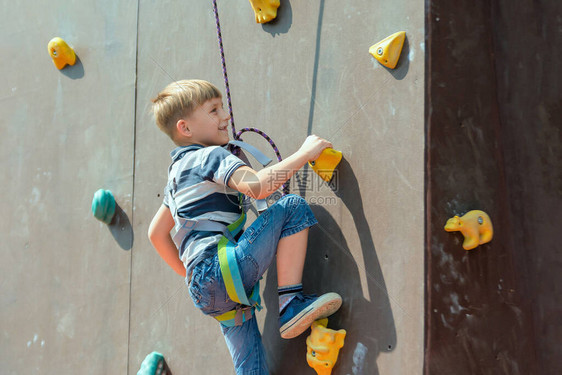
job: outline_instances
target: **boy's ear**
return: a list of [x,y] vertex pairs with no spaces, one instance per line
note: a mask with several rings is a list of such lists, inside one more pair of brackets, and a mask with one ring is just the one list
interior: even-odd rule
[[178,133],[179,134],[184,136],[191,137],[192,134],[189,123],[184,119],[179,119],[176,124],[176,129]]

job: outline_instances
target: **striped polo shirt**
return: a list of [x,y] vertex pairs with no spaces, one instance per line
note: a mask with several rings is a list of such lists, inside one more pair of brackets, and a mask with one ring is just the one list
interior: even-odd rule
[[[239,193],[228,186],[229,179],[237,168],[246,165],[243,161],[229,152],[226,147],[216,146],[203,146],[198,144],[176,148],[171,153],[172,161],[168,174],[168,185],[165,192],[163,204],[170,207],[169,202],[173,198],[177,208],[177,216],[189,219],[209,219],[227,225],[231,224],[239,218],[242,212],[239,202]],[[216,253],[218,243],[222,236],[220,232],[198,231],[193,231],[184,238],[179,249],[179,255],[189,275],[192,269],[199,261]]]

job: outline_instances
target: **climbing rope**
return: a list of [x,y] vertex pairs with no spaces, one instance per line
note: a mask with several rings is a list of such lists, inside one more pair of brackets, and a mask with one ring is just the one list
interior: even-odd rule
[[[221,58],[223,75],[225,83],[227,100],[231,122],[233,139],[242,141],[241,136],[244,132],[254,132],[260,135],[267,140],[272,147],[276,155],[279,162],[283,160],[279,151],[279,150],[272,139],[264,132],[256,128],[243,128],[241,131],[237,132],[235,127],[230,91],[225,58],[220,22],[218,12],[217,1],[213,0],[213,9],[215,17],[219,47]],[[283,195],[289,194],[289,180],[283,186]],[[239,155],[240,150],[239,147],[233,147],[232,151],[235,155]]]
[[235,140],[239,140],[236,137],[236,132],[234,124],[234,119],[232,106],[228,79],[226,65],[225,57],[220,24],[217,5],[216,0],[213,0],[213,7],[215,18],[216,23],[219,48],[221,56],[223,75],[225,83],[226,89],[226,93],[229,110],[231,121],[233,136]]

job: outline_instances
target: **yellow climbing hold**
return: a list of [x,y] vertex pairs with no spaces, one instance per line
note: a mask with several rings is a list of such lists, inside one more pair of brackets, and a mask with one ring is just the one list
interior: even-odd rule
[[449,219],[448,220],[444,228],[447,232],[460,231],[464,237],[463,248],[466,250],[470,250],[475,248],[480,245],[484,244],[491,241],[493,237],[493,227],[489,216],[484,211],[476,210],[472,210],[461,217],[455,216]]
[[52,59],[55,66],[60,70],[64,68],[67,64],[74,65],[76,61],[76,56],[74,51],[64,40],[59,37],[54,37],[48,44],[48,51]]
[[405,38],[406,33],[403,31],[401,31],[396,33],[389,36],[378,43],[370,47],[369,52],[372,56],[376,58],[381,64],[389,68],[394,69],[396,66],[400,56],[403,46]]
[[340,348],[343,347],[346,334],[345,330],[341,329],[337,331],[327,328],[328,319],[324,318],[314,322],[311,327],[311,334],[306,338],[307,350],[307,363],[316,371],[318,375],[330,375],[337,360]]
[[271,21],[277,17],[277,10],[280,5],[280,0],[249,0],[254,11],[255,15],[256,23],[266,23]]
[[331,148],[326,148],[316,160],[309,163],[313,170],[324,180],[329,183],[332,178],[334,171],[337,166],[340,162],[342,158],[342,152],[335,150]]

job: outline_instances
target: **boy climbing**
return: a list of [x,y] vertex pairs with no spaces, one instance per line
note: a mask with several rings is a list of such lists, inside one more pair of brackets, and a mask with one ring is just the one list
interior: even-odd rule
[[[218,320],[234,363],[236,374],[268,374],[265,352],[254,314],[255,309],[261,309],[258,282],[276,256],[278,281],[280,335],[287,339],[300,335],[316,320],[333,314],[342,305],[341,297],[334,292],[319,296],[302,294],[302,277],[306,255],[309,227],[318,223],[303,197],[292,194],[284,196],[266,210],[244,231],[245,214],[242,207],[242,194],[257,199],[263,199],[275,192],[297,171],[306,163],[317,159],[325,148],[332,147],[331,143],[316,136],[309,136],[297,152],[280,162],[257,172],[223,147],[229,142],[228,128],[230,116],[223,108],[221,91],[208,82],[200,80],[185,80],[171,83],[153,99],[153,110],[157,126],[171,138],[178,147],[171,152],[172,162],[168,171],[168,181],[162,205],[151,222],[148,233],[151,243],[169,266],[186,279],[190,296],[198,309]],[[175,227],[178,233],[172,238],[170,232]]]

